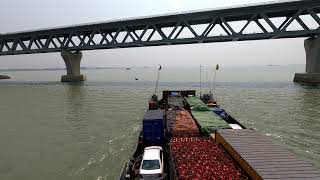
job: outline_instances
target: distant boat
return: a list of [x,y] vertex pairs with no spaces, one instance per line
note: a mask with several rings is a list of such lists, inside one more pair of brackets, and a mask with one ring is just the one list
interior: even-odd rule
[[131,68],[126,68],[126,70],[131,70]]
[[3,79],[11,79],[11,77],[4,75],[0,75],[0,80]]
[[139,80],[136,76],[135,79],[136,81]]

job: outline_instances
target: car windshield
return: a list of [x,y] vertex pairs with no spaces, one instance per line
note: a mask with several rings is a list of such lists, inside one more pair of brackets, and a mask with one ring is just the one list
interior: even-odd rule
[[160,169],[160,165],[159,160],[143,160],[142,169],[147,170],[149,170]]

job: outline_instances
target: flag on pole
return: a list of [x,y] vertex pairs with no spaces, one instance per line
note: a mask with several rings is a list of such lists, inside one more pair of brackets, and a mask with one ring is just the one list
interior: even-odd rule
[[219,65],[217,64],[216,66],[216,70],[219,70]]

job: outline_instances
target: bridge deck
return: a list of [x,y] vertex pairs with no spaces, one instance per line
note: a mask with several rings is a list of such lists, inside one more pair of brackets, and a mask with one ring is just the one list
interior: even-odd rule
[[278,179],[285,180],[287,179],[294,180],[302,179],[307,180],[320,180],[320,171],[307,162],[296,158],[296,156],[292,153],[278,145],[272,142],[271,139],[265,136],[259,135],[256,131],[248,129],[241,130],[219,130],[216,134],[216,142],[222,145],[244,169],[253,179],[257,179],[274,180]]
[[16,33],[0,34],[0,56],[10,55],[40,53],[59,52],[63,49],[74,51],[86,50],[135,47],[201,43],[271,39],[306,37],[315,36],[320,34],[320,1],[310,0],[304,0],[271,4],[266,4],[244,7],[233,7],[229,9],[222,9],[210,10],[199,12],[192,12],[134,19],[113,21],[57,28]]

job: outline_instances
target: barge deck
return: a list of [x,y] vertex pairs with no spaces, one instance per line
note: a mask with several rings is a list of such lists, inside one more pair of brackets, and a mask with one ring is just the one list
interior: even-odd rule
[[302,180],[316,180],[320,179],[320,171],[308,163],[297,158],[293,153],[274,143],[272,141],[269,137],[263,136],[259,134],[254,130],[250,129],[234,130],[229,130],[221,129],[216,132],[216,143],[222,145],[235,160],[249,175],[253,179],[262,180],[260,179],[271,180]]
[[[231,170],[239,171],[230,179],[249,179],[284,180],[289,179],[296,180],[300,179],[313,180],[320,180],[320,171],[307,162],[299,159],[291,152],[273,142],[269,137],[261,135],[256,131],[252,129],[248,129],[238,121],[231,116],[218,105],[211,107],[208,102],[198,97],[196,101],[191,102],[189,97],[195,101],[196,94],[194,90],[181,90],[176,91],[163,91],[162,99],[159,101],[153,97],[149,105],[149,110],[145,113],[158,114],[159,110],[163,112],[163,117],[151,118],[153,122],[163,119],[163,136],[157,133],[158,140],[162,140],[155,145],[161,146],[164,150],[164,160],[165,168],[161,179],[177,180],[178,179],[202,179],[229,179],[231,178],[223,175]],[[132,180],[139,179],[139,169],[144,148],[148,146],[147,140],[143,135],[143,127],[139,137],[137,148],[130,160],[124,165],[119,180]],[[203,145],[198,145],[192,144],[194,150],[190,149],[191,145],[185,145],[188,140],[197,139],[204,142],[211,141],[212,145],[208,142],[208,149],[201,149]],[[189,155],[187,154],[193,154],[189,159],[195,164],[186,169],[180,169],[186,166],[181,161]],[[172,147],[176,141],[181,141],[179,151],[174,156]],[[225,154],[226,159],[222,161],[220,157],[216,152]],[[204,163],[211,159],[217,163]],[[218,148],[215,153],[210,147],[214,149],[214,145]],[[223,126],[218,126],[221,121],[225,121]],[[199,131],[194,131],[197,124]],[[227,161],[230,165],[222,165]],[[183,154],[182,149],[188,153]],[[190,131],[200,132],[198,134]],[[193,102],[194,106],[189,105]],[[218,172],[212,172],[213,169]],[[147,121],[145,117],[143,121]],[[216,177],[217,173],[220,176]]]

